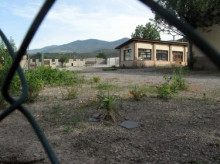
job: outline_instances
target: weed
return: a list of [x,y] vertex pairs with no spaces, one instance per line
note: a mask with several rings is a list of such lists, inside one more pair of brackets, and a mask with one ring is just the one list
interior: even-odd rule
[[61,107],[58,103],[58,105],[56,105],[52,107],[53,113],[54,114],[57,116],[61,115]]
[[116,103],[116,97],[114,95],[110,95],[109,93],[106,95],[104,95],[100,96],[99,94],[100,106],[101,108],[105,110],[104,115],[104,119],[109,121],[116,122],[116,119],[115,114],[119,115],[120,117],[120,114],[118,110],[117,110],[115,105]]
[[162,86],[157,88],[158,96],[160,98],[167,100],[172,97],[173,92],[170,86],[170,84],[171,78],[166,75],[164,77],[165,81],[166,82],[162,84]]
[[184,78],[183,77],[183,72],[181,67],[176,75],[176,73],[174,70],[172,77],[168,77],[166,74],[164,77],[165,81],[166,82],[162,84],[162,86],[157,88],[158,97],[166,100],[172,97],[173,94],[178,92],[178,90],[187,90],[188,88],[187,84],[186,83]]
[[109,120],[105,121],[104,125],[105,123],[105,126],[109,126],[108,127],[115,125],[111,122],[113,121],[107,121]]
[[63,126],[64,130],[65,133],[70,133],[72,130],[73,129],[69,126],[65,125]]
[[75,115],[71,117],[70,121],[71,125],[76,126],[82,121],[82,119],[80,115],[79,114],[75,114]]
[[100,77],[95,76],[94,78],[93,76],[93,82],[95,83],[99,83],[100,81]]
[[77,98],[77,96],[79,92],[78,89],[79,91],[79,86],[73,85],[69,87],[66,87],[67,95],[65,97],[66,100],[69,100]]
[[176,74],[176,72],[173,73],[173,77],[172,78],[173,82],[172,87],[176,89],[177,90],[186,90],[188,89],[188,85],[186,83],[184,78],[183,77],[183,70],[181,66]]
[[103,83],[101,83],[96,87],[100,90],[110,90],[114,88],[115,86],[107,83],[105,82]]
[[139,87],[137,87],[136,84],[132,90],[130,90],[130,94],[133,96],[134,100],[139,101],[142,97],[146,96],[143,90]]

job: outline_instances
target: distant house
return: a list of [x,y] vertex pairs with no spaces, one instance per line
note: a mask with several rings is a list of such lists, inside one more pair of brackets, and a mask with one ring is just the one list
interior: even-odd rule
[[[201,28],[196,29],[197,32],[214,48],[220,53],[220,25],[216,24],[217,25],[214,25],[205,29]],[[194,45],[193,46],[193,53],[195,58],[195,62],[194,66],[195,68],[210,69],[217,69],[217,67],[210,61],[206,55],[202,52]]]
[[119,56],[120,60],[119,62],[120,66],[131,67],[143,67],[162,66],[167,66],[176,65],[185,66],[187,65],[188,43],[184,42],[175,42],[165,41],[151,40],[135,38],[133,38],[129,40],[120,45],[115,48],[119,50],[120,54]]

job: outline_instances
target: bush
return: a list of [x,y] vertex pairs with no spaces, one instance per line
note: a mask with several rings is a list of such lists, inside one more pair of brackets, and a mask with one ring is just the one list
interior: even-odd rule
[[177,79],[178,89],[181,90],[187,90],[188,89],[188,85],[186,83],[184,78],[183,77],[183,70],[184,69],[180,68],[177,75]]
[[161,87],[158,87],[157,91],[158,93],[158,97],[166,100],[172,97],[173,92],[174,93],[172,89],[171,88],[170,84],[171,78],[169,78],[169,77],[165,75],[164,77],[165,81],[165,83],[163,83]]
[[184,78],[183,77],[183,71],[181,67],[176,75],[176,73],[174,70],[172,77],[168,77],[167,75],[164,76],[165,82],[160,88],[159,86],[157,90],[158,96],[159,98],[166,99],[166,100],[172,97],[173,94],[178,92],[180,90],[187,90],[188,88],[187,84],[186,83]]
[[119,115],[120,116],[119,112],[116,108],[115,103],[116,105],[116,97],[114,95],[110,95],[109,93],[106,95],[104,95],[100,96],[99,94],[100,106],[101,108],[105,110],[104,115],[104,119],[108,121],[116,122],[116,119],[115,114]]
[[38,96],[40,91],[43,87],[43,82],[42,80],[37,78],[35,73],[26,72],[25,74],[28,86],[28,95],[26,99],[26,102],[33,102],[36,97]]
[[130,92],[131,95],[133,96],[134,100],[139,101],[142,97],[146,96],[144,93],[144,92],[141,87],[137,87],[136,84],[134,87]]
[[74,99],[77,98],[78,92],[78,87],[80,86],[71,85],[73,86],[67,87],[66,86],[67,95],[65,99],[68,100]]
[[93,76],[93,82],[98,83],[100,82],[100,77],[95,76],[94,78]]
[[110,90],[114,88],[114,85],[109,84],[105,82],[103,83],[101,83],[96,87],[100,90]]

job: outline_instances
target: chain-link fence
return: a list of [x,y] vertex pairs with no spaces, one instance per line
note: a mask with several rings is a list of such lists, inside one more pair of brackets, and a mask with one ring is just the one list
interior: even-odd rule
[[[15,53],[8,40],[0,29],[0,35],[6,46],[13,60],[13,63],[5,79],[2,89],[2,93],[5,98],[11,105],[0,114],[0,121],[1,121],[17,109],[26,117],[34,129],[50,159],[51,163],[59,163],[57,158],[48,141],[34,118],[28,110],[22,105],[24,101],[27,96],[27,84],[22,70],[19,65],[20,62],[26,51],[29,44],[45,16],[55,1],[56,0],[46,0],[40,11],[34,20],[25,38],[16,54]],[[220,67],[220,56],[217,51],[212,48],[205,40],[198,35],[190,25],[176,18],[176,17],[152,0],[139,0],[143,3],[148,6],[171,24],[177,27],[181,31],[203,51],[211,60],[219,69]],[[16,72],[17,72],[20,78],[22,85],[22,93],[19,98],[15,99],[9,94],[9,89],[12,79]]]

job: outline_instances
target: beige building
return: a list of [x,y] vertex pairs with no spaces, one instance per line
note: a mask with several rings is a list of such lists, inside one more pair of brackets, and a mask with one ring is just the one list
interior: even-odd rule
[[[214,48],[220,53],[220,25],[216,25],[218,24],[214,25],[205,29],[205,30],[201,28],[196,29],[197,32]],[[203,52],[194,45],[193,46],[193,51],[195,59],[195,63],[194,67],[196,68],[209,69],[213,69],[213,68],[217,69],[217,68],[209,59]]]
[[187,65],[188,43],[184,42],[176,42],[164,41],[150,40],[135,38],[133,38],[115,48],[119,50],[120,52],[120,66],[131,67],[142,67],[163,66],[167,66],[178,65],[185,66]]

